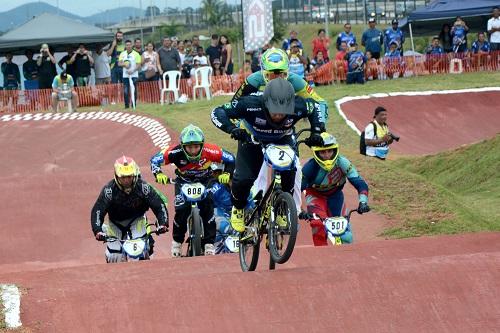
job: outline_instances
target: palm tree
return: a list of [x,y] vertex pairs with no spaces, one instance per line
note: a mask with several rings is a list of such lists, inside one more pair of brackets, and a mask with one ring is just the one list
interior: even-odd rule
[[220,0],[203,0],[201,7],[202,11],[203,21],[208,24],[209,28],[223,25],[232,23],[232,18],[231,13],[227,5]]

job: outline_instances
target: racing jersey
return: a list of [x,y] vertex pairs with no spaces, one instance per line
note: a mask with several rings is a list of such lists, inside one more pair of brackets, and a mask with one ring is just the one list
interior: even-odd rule
[[467,31],[465,27],[461,25],[454,25],[451,30],[452,37],[453,41],[453,45],[457,46],[463,44],[467,42]]
[[400,28],[398,28],[395,30],[392,29],[392,27],[387,29],[384,33],[384,46],[387,53],[389,51],[389,47],[392,42],[396,42],[398,46],[397,47],[398,50],[401,50],[403,44],[405,40],[404,35]]
[[192,162],[188,160],[180,144],[178,145],[161,151],[154,155],[150,160],[152,173],[155,175],[162,172],[161,165],[173,164],[177,167],[176,174],[183,182],[200,182],[204,183],[208,182],[211,178],[212,171],[210,166],[212,162],[225,164],[225,170],[231,173],[234,168],[235,158],[231,153],[214,144],[205,143],[202,148],[201,156],[197,162]]
[[327,196],[342,190],[346,182],[346,178],[355,187],[358,192],[360,202],[368,203],[368,186],[364,179],[359,174],[354,166],[347,158],[342,155],[339,155],[333,168],[328,172],[319,166],[317,162],[313,159],[311,159],[302,167],[302,181],[301,190],[311,190],[319,195]]
[[113,179],[105,185],[101,191],[99,196],[92,209],[91,214],[91,226],[94,233],[102,232],[102,226],[105,216],[108,214],[110,221],[126,226],[137,218],[141,217],[151,208],[157,219],[160,225],[168,225],[168,212],[164,201],[153,187],[146,182],[139,178],[129,194],[120,189]]
[[364,66],[366,62],[366,58],[362,51],[356,51],[347,53],[346,57],[348,64],[348,72],[364,72]]
[[293,134],[293,126],[302,118],[308,118],[313,132],[320,133],[324,131],[325,126],[325,122],[321,112],[320,105],[311,99],[306,99],[296,96],[295,99],[294,115],[287,115],[280,124],[274,124],[268,117],[268,112],[265,108],[261,93],[256,93],[225,104],[216,108],[212,111],[211,118],[215,126],[229,134],[236,126],[231,120],[240,119],[239,126],[245,129],[251,134],[260,142],[276,142],[288,135]]
[[478,41],[480,40],[475,40],[477,41],[473,42],[471,49],[474,54],[479,53],[479,51],[488,53],[492,50],[491,49],[489,42],[485,41],[482,43]]
[[346,42],[347,46],[351,46],[350,45],[355,43],[356,42],[356,38],[354,34],[355,33],[350,32],[348,35],[346,32],[340,32],[337,37],[336,44],[337,50],[340,50],[340,46],[342,42]]
[[[321,105],[322,112],[325,118],[328,119],[328,106],[325,100],[317,94],[311,86],[305,81],[303,77],[293,73],[289,73],[287,79],[292,85],[296,93],[296,95],[305,98],[310,98],[312,99]],[[243,96],[246,96],[259,91],[260,87],[264,87],[266,83],[263,76],[262,71],[258,71],[253,73],[246,78],[244,83],[238,89],[232,99],[233,101],[238,99]]]

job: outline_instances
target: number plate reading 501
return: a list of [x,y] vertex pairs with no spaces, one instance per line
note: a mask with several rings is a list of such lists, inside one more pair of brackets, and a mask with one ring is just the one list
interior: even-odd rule
[[205,186],[200,183],[193,183],[191,184],[184,184],[181,188],[181,190],[184,196],[189,199],[196,200],[202,197],[205,192]]

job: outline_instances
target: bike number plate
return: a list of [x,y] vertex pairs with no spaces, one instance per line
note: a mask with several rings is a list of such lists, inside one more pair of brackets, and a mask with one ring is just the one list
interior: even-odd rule
[[184,196],[189,200],[198,200],[202,197],[205,192],[205,187],[203,184],[199,183],[192,183],[188,184],[184,184],[181,188],[181,190]]
[[333,234],[331,235],[339,236],[345,233],[348,225],[348,222],[346,218],[342,217],[330,217],[332,218],[327,218],[324,222],[324,224],[329,233]]
[[226,247],[233,253],[238,253],[239,251],[239,237],[230,235],[230,236],[227,237],[224,242],[225,242]]
[[266,148],[265,153],[266,161],[275,167],[282,168],[290,168],[294,162],[295,158],[295,152],[290,146],[286,145],[270,145]]
[[123,244],[123,248],[126,253],[130,256],[132,257],[136,257],[142,254],[145,248],[145,241],[142,239],[136,239],[132,240],[126,240]]

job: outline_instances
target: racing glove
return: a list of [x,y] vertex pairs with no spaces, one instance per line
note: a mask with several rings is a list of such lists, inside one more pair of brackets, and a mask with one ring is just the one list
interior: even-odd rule
[[168,176],[167,176],[161,172],[160,172],[156,174],[155,178],[157,183],[166,185],[166,183],[167,185],[169,180]]
[[169,231],[168,226],[169,225],[161,225],[157,227],[156,232],[158,235],[166,233]]
[[219,183],[224,184],[228,184],[230,180],[230,174],[226,172],[222,173],[222,174],[218,176],[218,179]]
[[305,220],[310,220],[314,219],[314,218],[313,214],[309,213],[305,211],[301,211],[303,212],[300,212],[298,217],[300,218],[298,219]]
[[366,202],[360,202],[358,207],[357,212],[360,214],[366,213],[370,211],[370,208]]
[[310,137],[305,139],[305,144],[310,147],[315,146],[323,146],[323,141],[322,137],[318,134],[317,133],[313,133]]
[[231,132],[230,134],[232,139],[240,141],[248,141],[249,139],[249,135],[247,131],[241,128],[234,128]]
[[95,235],[96,240],[101,241],[105,241],[107,236],[106,233],[105,233],[101,231],[102,232],[97,232]]

